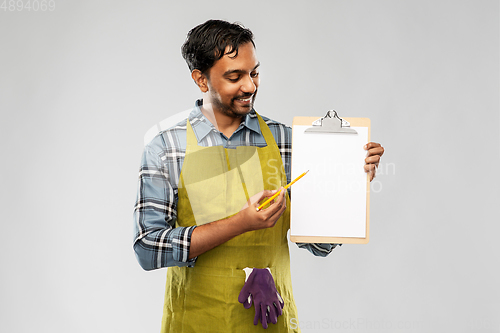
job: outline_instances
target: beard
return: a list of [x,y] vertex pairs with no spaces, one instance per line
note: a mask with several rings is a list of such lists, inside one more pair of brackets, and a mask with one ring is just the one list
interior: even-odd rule
[[[252,94],[246,94],[235,97],[231,99],[230,103],[225,103],[221,100],[219,95],[215,93],[211,95],[211,99],[214,109],[216,109],[225,115],[234,118],[242,118],[248,114],[253,108],[257,92],[257,90]],[[234,104],[237,99],[244,99],[249,97],[252,96],[252,98],[248,106],[238,106]]]

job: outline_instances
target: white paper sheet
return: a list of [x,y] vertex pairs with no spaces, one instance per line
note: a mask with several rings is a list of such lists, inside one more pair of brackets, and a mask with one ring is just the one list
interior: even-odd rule
[[292,186],[291,197],[291,236],[355,237],[365,238],[366,234],[367,184],[367,175],[364,171],[366,152],[363,147],[368,141],[368,127],[353,127],[359,134],[325,133],[303,133],[308,126],[295,125],[293,129],[292,154],[292,180],[308,169],[309,173]]

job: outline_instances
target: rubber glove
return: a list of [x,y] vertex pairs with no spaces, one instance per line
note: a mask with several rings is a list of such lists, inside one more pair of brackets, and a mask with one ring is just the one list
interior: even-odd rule
[[282,308],[285,306],[283,300],[277,291],[274,280],[268,268],[264,269],[252,268],[245,268],[244,270],[247,276],[245,283],[239,295],[238,300],[246,309],[250,308],[253,302],[255,310],[254,325],[257,325],[260,319],[263,328],[267,329],[269,322],[276,324],[278,316],[282,315]]

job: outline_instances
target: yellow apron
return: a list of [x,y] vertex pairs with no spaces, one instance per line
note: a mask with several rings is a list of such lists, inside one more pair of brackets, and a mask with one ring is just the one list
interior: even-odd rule
[[[168,267],[162,325],[162,332],[218,332],[299,332],[296,306],[293,297],[292,291],[287,233],[290,222],[290,201],[287,193],[286,198],[287,208],[274,227],[245,233],[199,256],[194,267]],[[179,182],[178,197],[177,226],[188,227],[226,218],[239,212],[250,197],[264,189],[269,190],[276,189],[286,184],[286,176],[279,150],[270,130],[258,114],[260,129],[267,143],[267,147],[241,146],[231,150],[220,146],[204,147],[198,146],[196,137],[188,120],[187,123],[187,147]],[[260,322],[257,326],[253,325],[255,311],[253,306],[246,310],[238,300],[238,296],[244,284],[245,278],[244,267],[257,268],[269,267],[274,278],[277,290],[284,300],[283,316],[278,317],[278,324],[270,323],[268,329],[264,330]]]

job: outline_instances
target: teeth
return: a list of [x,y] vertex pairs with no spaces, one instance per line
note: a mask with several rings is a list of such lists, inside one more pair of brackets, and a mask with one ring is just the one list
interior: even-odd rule
[[252,100],[251,99],[251,97],[250,97],[246,99],[239,99],[240,101],[244,101],[244,102]]

